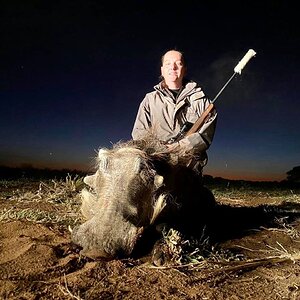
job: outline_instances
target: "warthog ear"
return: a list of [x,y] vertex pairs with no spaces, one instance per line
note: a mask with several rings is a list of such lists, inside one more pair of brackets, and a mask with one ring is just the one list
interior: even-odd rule
[[98,157],[101,158],[99,157],[106,156],[109,152],[109,150],[102,148],[101,148],[98,153]]
[[155,175],[154,180],[154,184],[156,188],[158,188],[162,186],[164,179],[164,177],[160,175]]
[[98,165],[99,169],[102,169],[100,170],[105,171],[107,169],[108,163],[108,155],[109,151],[105,149],[100,149],[98,153]]

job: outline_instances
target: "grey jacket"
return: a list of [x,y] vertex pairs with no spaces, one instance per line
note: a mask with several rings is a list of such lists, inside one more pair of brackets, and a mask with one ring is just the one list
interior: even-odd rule
[[[200,117],[210,103],[201,88],[193,80],[186,83],[176,99],[169,90],[163,87],[163,81],[154,87],[154,91],[148,93],[140,104],[132,132],[132,136],[134,140],[140,139],[147,134],[150,130],[162,141],[167,141],[178,133],[183,125],[186,121],[193,123]],[[195,155],[201,162],[202,167],[206,164],[207,158],[206,151],[211,144],[214,136],[217,118],[217,113],[215,110],[209,117],[206,122],[198,132],[185,137],[179,141],[180,148],[185,152],[193,151]]]

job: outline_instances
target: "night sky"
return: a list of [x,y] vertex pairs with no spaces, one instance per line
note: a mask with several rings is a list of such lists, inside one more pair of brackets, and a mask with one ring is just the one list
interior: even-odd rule
[[231,82],[215,103],[219,116],[214,142],[208,151],[209,161],[204,170],[205,174],[231,179],[260,180],[281,180],[286,178],[286,172],[300,165],[300,104],[299,100],[300,84],[300,42],[299,17],[293,1],[182,1],[178,3],[171,1],[41,1],[8,1],[1,1],[0,20],[1,24],[0,69],[0,165],[17,166],[27,164],[37,167],[81,169],[88,172],[93,168],[96,152],[101,147],[111,147],[112,143],[129,140],[139,104],[145,96],[159,80],[161,55],[173,47],[185,52],[188,65],[188,77],[198,82],[212,100],[232,74],[235,66],[250,48],[258,53],[246,66],[242,73]]

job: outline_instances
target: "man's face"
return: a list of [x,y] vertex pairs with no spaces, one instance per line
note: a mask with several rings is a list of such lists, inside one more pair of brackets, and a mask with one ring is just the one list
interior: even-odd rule
[[179,52],[173,50],[168,52],[164,55],[163,63],[161,67],[161,74],[167,84],[172,82],[176,82],[181,84],[186,71],[186,69],[183,63],[182,58],[182,54]]

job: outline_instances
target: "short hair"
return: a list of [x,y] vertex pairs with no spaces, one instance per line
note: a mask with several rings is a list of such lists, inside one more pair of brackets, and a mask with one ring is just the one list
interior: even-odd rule
[[164,58],[166,54],[167,53],[171,51],[175,51],[181,54],[181,59],[184,67],[185,65],[186,67],[186,61],[183,51],[182,51],[175,49],[171,49],[167,51],[161,56],[161,67],[163,64]]

